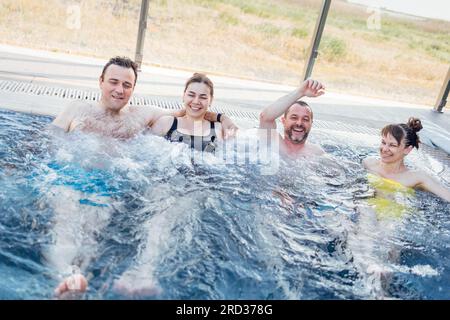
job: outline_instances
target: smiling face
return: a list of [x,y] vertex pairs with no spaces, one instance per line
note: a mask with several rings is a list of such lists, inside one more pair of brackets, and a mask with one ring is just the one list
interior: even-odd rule
[[127,68],[112,64],[105,70],[104,76],[99,78],[99,83],[102,94],[101,101],[102,105],[109,111],[118,112],[124,107],[126,106],[134,90],[135,76],[132,68]]
[[412,146],[405,147],[405,140],[404,138],[399,142],[389,133],[381,137],[381,143],[379,149],[381,162],[386,163],[384,164],[394,163],[399,161],[403,161],[404,157],[412,150]]
[[281,118],[282,123],[284,127],[285,138],[295,144],[300,144],[305,143],[312,126],[312,116],[310,108],[307,106],[302,106],[298,104],[293,104],[289,109],[287,114]]
[[212,99],[210,89],[205,83],[195,82],[191,82],[187,87],[184,93],[183,98],[183,102],[186,109],[186,114],[194,118],[203,118],[209,107],[211,103]]

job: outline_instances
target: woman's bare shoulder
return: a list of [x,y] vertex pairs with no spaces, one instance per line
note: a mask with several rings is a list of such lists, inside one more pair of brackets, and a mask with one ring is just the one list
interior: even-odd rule
[[377,158],[373,157],[366,157],[366,158],[362,160],[362,163],[365,168],[370,170],[374,170],[378,164],[379,162],[379,160]]

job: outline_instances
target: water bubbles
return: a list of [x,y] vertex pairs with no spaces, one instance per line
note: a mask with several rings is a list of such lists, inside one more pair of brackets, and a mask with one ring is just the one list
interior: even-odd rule
[[[116,280],[130,291],[140,283],[140,293],[158,299],[196,298],[201,299],[361,299],[374,298],[381,285],[379,274],[390,273],[393,277],[391,297],[421,296],[434,297],[437,282],[448,284],[450,224],[447,204],[421,193],[410,203],[415,211],[400,222],[377,226],[377,219],[360,208],[375,194],[359,161],[373,150],[366,137],[338,136],[330,139],[326,133],[318,132],[314,139],[330,153],[327,157],[289,161],[280,160],[278,171],[265,173],[260,170],[268,163],[247,161],[249,150],[236,143],[226,158],[210,154],[192,153],[188,145],[170,143],[159,137],[141,135],[129,141],[120,141],[78,132],[60,135],[42,129],[49,120],[24,125],[30,118],[19,114],[19,119],[0,113],[2,165],[0,171],[0,223],[3,263],[15,264],[15,269],[7,270],[11,279],[35,278],[42,290],[34,290],[29,281],[15,281],[14,286],[21,298],[48,298],[55,284],[49,275],[55,274],[55,268],[44,264],[41,254],[54,244],[54,234],[60,231],[65,241],[71,236],[76,245],[86,250],[80,255],[75,254],[72,246],[62,247],[56,263],[71,256],[92,274],[88,298],[112,299],[124,297],[113,290]],[[440,165],[418,155],[419,160],[439,171]],[[68,222],[61,230],[55,227],[55,217]],[[448,292],[442,292],[439,297],[448,298]],[[247,136],[247,145],[256,142]],[[7,278],[0,283],[12,286]],[[159,290],[144,290],[154,286]]]

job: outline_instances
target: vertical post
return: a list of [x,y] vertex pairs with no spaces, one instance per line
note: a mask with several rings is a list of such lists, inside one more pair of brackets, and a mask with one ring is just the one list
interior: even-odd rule
[[435,105],[434,110],[438,112],[444,112],[442,111],[447,102],[447,98],[449,94],[450,88],[450,65],[446,76],[446,77],[442,86],[436,102]]
[[332,0],[323,0],[322,8],[317,21],[314,32],[309,49],[308,50],[308,54],[305,66],[303,72],[303,80],[305,80],[311,76],[315,60],[318,54],[318,50],[324,27],[325,27],[326,20],[330,6]]
[[138,34],[135,56],[135,61],[138,65],[140,71],[143,59],[143,50],[145,38],[145,33],[147,26],[147,20],[149,5],[149,0],[142,0],[141,4],[140,15]]

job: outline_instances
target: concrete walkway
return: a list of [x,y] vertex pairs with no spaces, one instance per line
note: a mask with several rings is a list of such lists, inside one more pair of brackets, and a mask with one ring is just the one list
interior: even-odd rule
[[[398,102],[332,93],[334,88],[327,88],[327,93],[319,98],[306,100],[310,102],[315,112],[315,118],[325,121],[337,121],[351,125],[364,126],[378,130],[387,123],[404,122],[411,116],[419,117],[425,126],[421,133],[421,140],[429,146],[435,146],[450,154],[450,111],[448,106],[444,109],[444,113],[433,112],[431,106],[407,104]],[[89,92],[98,90],[98,78],[106,60],[0,45],[0,82],[10,81],[62,88],[75,88]],[[215,103],[230,105],[239,110],[251,111],[257,114],[263,108],[278,98],[294,89],[294,87],[211,75],[211,79],[215,84]],[[144,66],[139,75],[135,94],[166,99],[181,99],[185,81],[191,76],[192,72]],[[0,108],[44,114],[55,116],[69,100],[52,97],[41,97],[25,93],[4,91],[0,90]]]

